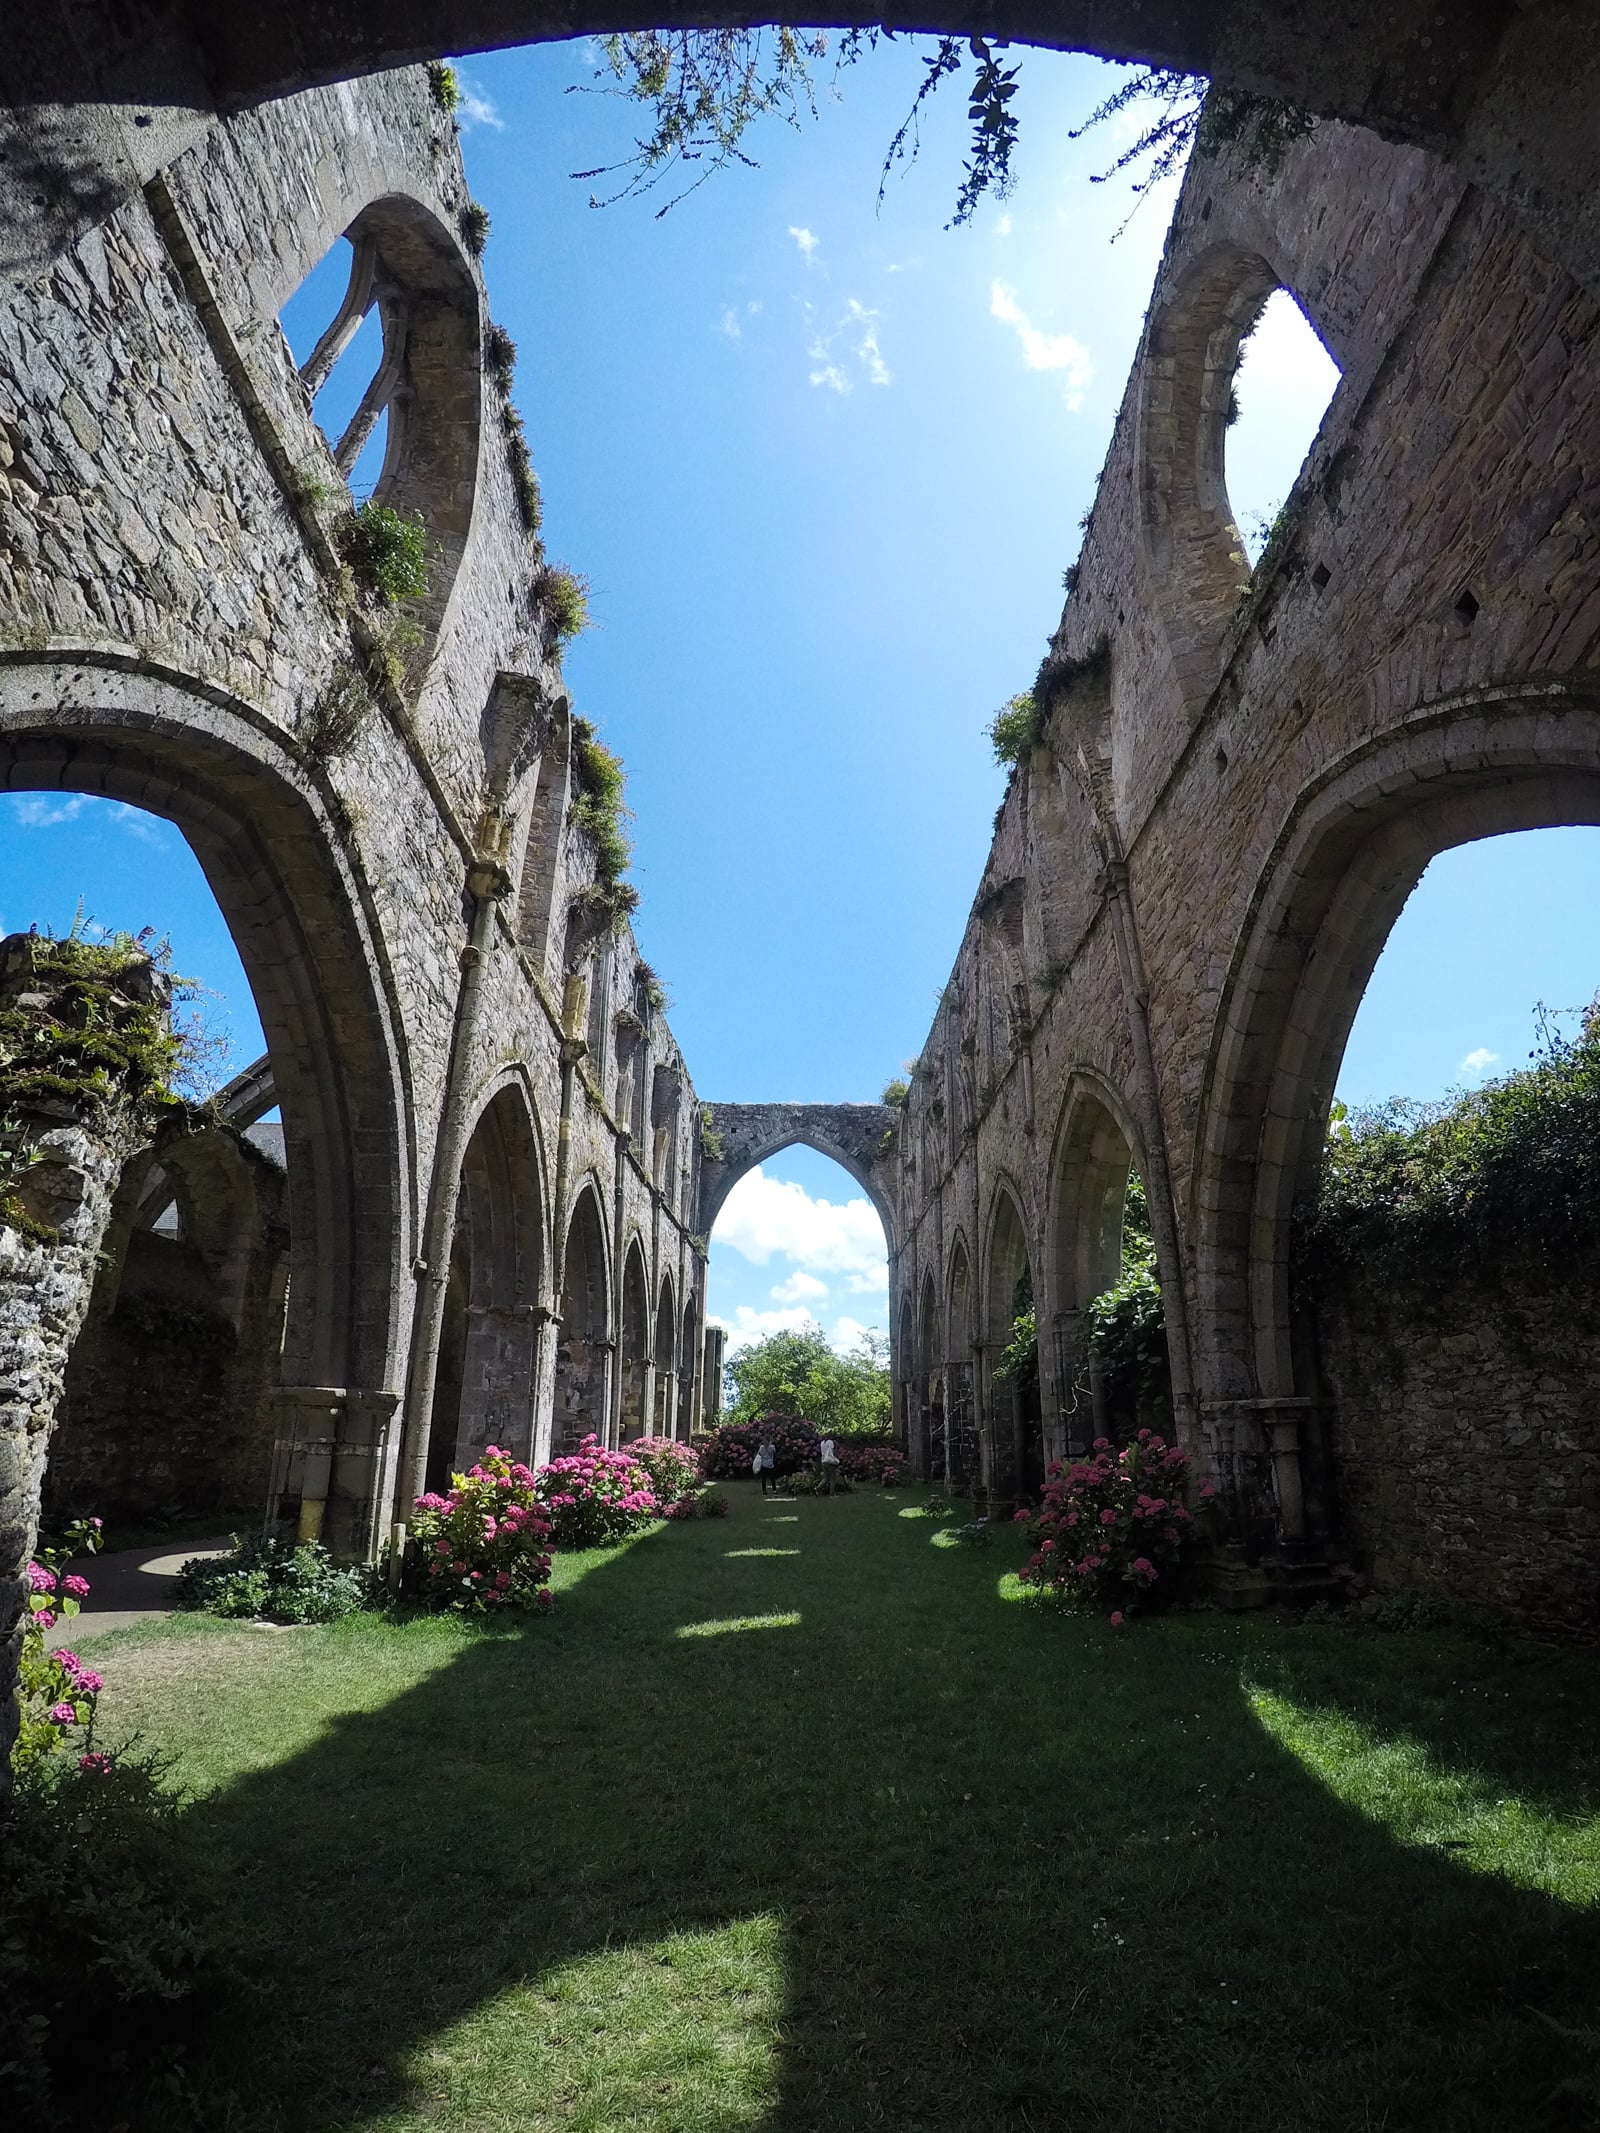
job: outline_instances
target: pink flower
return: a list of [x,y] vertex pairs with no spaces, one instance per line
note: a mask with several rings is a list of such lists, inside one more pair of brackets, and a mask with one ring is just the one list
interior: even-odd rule
[[1094,1440],[1093,1449],[1098,1452],[1109,1449],[1110,1447],[1109,1439],[1102,1436]]
[[1028,1522],[1032,1514],[1026,1507],[1020,1507],[1013,1515],[1015,1523],[1024,1523]]
[[553,1604],[553,1595],[547,1588],[540,1590],[537,1596],[538,1604],[542,1607],[547,1607]]
[[101,1750],[83,1754],[79,1759],[78,1766],[80,1770],[98,1775],[109,1775],[113,1768],[113,1757],[108,1753]]
[[1114,1524],[1116,1520],[1116,1512],[1109,1507],[1100,1512],[1100,1524],[1105,1525]]
[[1199,1493],[1202,1498],[1211,1498],[1215,1496],[1216,1492],[1214,1485],[1209,1481],[1203,1481],[1200,1485]]
[[32,1614],[32,1622],[41,1629],[48,1629],[55,1626],[56,1618],[55,1613],[48,1609],[40,1609]]
[[1125,1615],[1120,1611],[1113,1611],[1110,1617],[1111,1627],[1120,1628],[1125,1624]]
[[56,1591],[56,1580],[50,1571],[36,1562],[30,1562],[27,1571],[31,1590],[35,1593],[46,1593]]
[[452,1552],[450,1542],[441,1538],[435,1545],[435,1553],[442,1557],[449,1557]]
[[47,1715],[56,1724],[66,1727],[74,1725],[77,1721],[77,1713],[71,1702],[61,1701],[50,1707]]
[[65,1648],[57,1648],[52,1655],[68,1674],[75,1677],[79,1671],[82,1663],[76,1654]]
[[80,1575],[70,1574],[62,1579],[62,1589],[67,1593],[80,1598],[86,1596],[90,1589],[89,1582]]

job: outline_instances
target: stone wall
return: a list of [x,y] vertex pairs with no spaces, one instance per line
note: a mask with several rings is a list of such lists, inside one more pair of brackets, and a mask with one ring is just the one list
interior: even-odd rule
[[1419,1295],[1349,1277],[1324,1292],[1318,1317],[1339,1507],[1359,1563],[1379,1594],[1419,1594],[1480,1612],[1593,1631],[1600,1621],[1600,1266],[1575,1269],[1561,1288],[1448,1284]]

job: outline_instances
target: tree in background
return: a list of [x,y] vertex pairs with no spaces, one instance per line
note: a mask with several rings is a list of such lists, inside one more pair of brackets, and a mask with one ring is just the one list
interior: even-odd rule
[[890,1431],[892,1410],[887,1338],[868,1330],[844,1357],[835,1352],[818,1325],[812,1322],[800,1329],[780,1331],[738,1352],[725,1367],[732,1395],[726,1414],[728,1422],[742,1422],[766,1415],[803,1416],[822,1432],[844,1437],[882,1436]]

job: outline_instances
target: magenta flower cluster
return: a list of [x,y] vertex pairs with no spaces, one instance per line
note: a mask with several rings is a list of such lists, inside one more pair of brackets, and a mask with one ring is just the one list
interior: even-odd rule
[[663,1514],[649,1469],[633,1456],[633,1447],[615,1451],[606,1449],[593,1434],[585,1437],[575,1453],[558,1458],[537,1470],[534,1479],[537,1500],[550,1523],[553,1541],[559,1546],[578,1548],[602,1545],[620,1540]]
[[552,1602],[549,1590],[551,1520],[538,1499],[536,1473],[500,1448],[491,1445],[470,1472],[453,1476],[449,1494],[430,1492],[417,1499],[412,1526],[421,1572],[421,1595],[430,1606],[480,1614],[545,1608]]
[[645,1469],[654,1495],[661,1510],[669,1516],[678,1503],[695,1495],[701,1486],[699,1458],[689,1445],[671,1438],[644,1436],[630,1441],[624,1446],[625,1453]]
[[1192,1525],[1191,1513],[1182,1499],[1188,1454],[1148,1429],[1140,1429],[1135,1440],[1119,1451],[1105,1438],[1096,1440],[1089,1458],[1050,1464],[1039,1510],[1018,1510],[1017,1522],[1030,1525],[1035,1552],[1020,1575],[1024,1583],[1066,1592],[1086,1600],[1135,1602],[1175,1568]]
[[19,1774],[51,1757],[71,1737],[86,1751],[79,1759],[81,1768],[110,1770],[113,1758],[93,1748],[92,1738],[97,1702],[104,1685],[102,1676],[68,1648],[50,1646],[46,1637],[60,1619],[75,1616],[90,1589],[87,1579],[60,1566],[75,1553],[91,1553],[99,1547],[99,1521],[79,1520],[69,1531],[65,1547],[43,1550],[26,1568],[28,1592],[19,1659],[18,1735],[12,1751],[13,1770]]

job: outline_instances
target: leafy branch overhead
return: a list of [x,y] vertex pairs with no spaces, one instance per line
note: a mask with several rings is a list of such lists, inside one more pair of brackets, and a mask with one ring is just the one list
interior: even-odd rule
[[[817,114],[815,71],[831,49],[827,31],[766,25],[733,29],[633,31],[602,39],[604,64],[579,92],[615,95],[645,110],[650,123],[628,156],[572,175],[582,180],[616,180],[610,193],[590,197],[600,207],[650,191],[672,173],[684,179],[657,213],[663,214],[729,163],[755,164],[743,143],[751,125],[772,114],[792,127]],[[1094,183],[1130,172],[1138,196],[1178,172],[1192,148],[1207,154],[1240,143],[1251,167],[1274,171],[1288,146],[1312,132],[1316,120],[1304,112],[1236,88],[1209,89],[1204,76],[1148,67],[1132,75],[1070,135],[1073,140],[1143,104],[1156,105],[1156,115]],[[880,175],[879,204],[893,170],[917,161],[923,108],[944,83],[967,72],[969,147],[949,226],[964,226],[985,198],[1006,199],[1014,187],[1021,124],[1013,107],[1022,68],[1004,61],[1007,42],[975,34],[940,37],[922,57],[925,71],[906,117],[890,142]],[[877,25],[847,30],[838,42],[834,68],[835,88],[839,74],[897,33]]]

